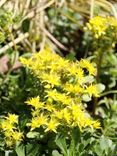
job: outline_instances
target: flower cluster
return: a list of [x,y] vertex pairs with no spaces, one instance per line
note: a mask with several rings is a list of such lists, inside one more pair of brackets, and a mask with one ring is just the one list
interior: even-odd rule
[[18,116],[14,114],[8,114],[8,116],[4,118],[4,119],[1,123],[0,128],[4,135],[6,145],[9,147],[10,147],[16,144],[16,142],[21,141],[23,136],[23,135],[17,128],[18,120]]
[[99,128],[100,128],[100,123],[91,119],[88,114],[85,110],[83,106],[83,95],[95,96],[99,96],[99,92],[97,87],[94,83],[94,81],[89,81],[88,78],[90,78],[94,77],[96,73],[96,69],[94,68],[93,64],[88,61],[89,60],[84,60],[73,62],[71,62],[61,57],[54,52],[47,48],[45,48],[38,53],[34,53],[32,57],[28,59],[24,58],[20,58],[21,63],[30,69],[34,76],[38,78],[40,82],[44,89],[43,92],[44,92],[43,97],[44,98],[40,98],[40,95],[36,97],[28,99],[25,103],[31,107],[31,111],[32,117],[29,123],[27,123],[27,126],[29,126],[31,131],[41,127],[43,128],[45,132],[52,131],[56,133],[62,125],[70,128],[78,126],[81,130],[86,127]]
[[113,34],[114,33],[117,31],[117,20],[113,17],[105,17],[97,16],[95,17],[91,19],[90,19],[89,23],[87,23],[86,31],[87,30],[89,30],[94,33],[95,38],[99,38],[103,36],[109,35],[109,31],[111,30]]

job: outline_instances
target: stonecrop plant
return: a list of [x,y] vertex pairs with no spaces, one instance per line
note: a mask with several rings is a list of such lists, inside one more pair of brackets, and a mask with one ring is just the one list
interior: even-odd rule
[[[38,53],[34,53],[31,58],[25,58],[21,57],[20,60],[22,64],[28,68],[31,73],[36,79],[40,85],[39,92],[38,96],[28,98],[25,103],[30,109],[30,116],[26,117],[28,118],[26,125],[29,133],[33,131],[33,132],[43,130],[44,135],[49,132],[57,133],[63,130],[67,129],[68,131],[74,129],[72,128],[78,127],[81,131],[85,128],[89,127],[92,129],[100,129],[100,122],[97,120],[93,120],[90,116],[85,109],[84,105],[85,101],[85,97],[87,96],[91,98],[93,96],[98,97],[99,95],[98,85],[95,83],[94,78],[96,73],[96,69],[94,67],[93,63],[85,59],[78,61],[73,62],[61,57],[54,52],[48,48],[45,48]],[[25,138],[19,127],[18,122],[18,115],[8,113],[8,116],[3,118],[0,125],[0,129],[3,135],[5,145],[10,148],[15,146],[19,142],[20,142]]]
[[96,17],[94,17],[87,23],[86,30],[90,30],[94,35],[94,37],[98,39],[100,38],[104,38],[104,36],[109,37],[111,37],[113,40],[114,42],[117,30],[117,20],[113,17],[107,16],[109,17],[94,16]]
[[6,144],[7,147],[11,147],[15,145],[16,143],[21,141],[23,137],[23,133],[21,132],[20,131],[18,127],[18,116],[14,114],[10,114],[9,112],[8,116],[3,119],[0,125],[0,128],[4,136],[4,140]]
[[94,83],[94,81],[88,81],[89,78],[93,78],[96,74],[96,70],[93,65],[87,60],[82,59],[81,61],[71,62],[61,57],[54,52],[48,48],[46,48],[37,53],[33,54],[31,58],[27,59],[22,57],[20,59],[21,63],[29,69],[33,76],[37,78],[41,86],[42,92],[36,97],[32,97],[28,99],[25,103],[31,108],[31,113],[32,117],[27,125],[30,129],[30,131],[35,131],[42,127],[45,133],[49,131],[57,133],[62,127],[66,127],[69,129],[76,127],[79,127],[81,130],[87,127],[96,128],[100,128],[100,123],[96,120],[95,122],[86,111],[83,105],[83,96],[87,95],[91,97],[94,96],[98,97],[99,95],[97,84]]
[[[112,66],[108,64],[111,64],[113,62],[112,60],[110,61],[111,63],[109,63],[110,56],[114,55],[115,50],[116,48],[117,32],[117,21],[115,17],[109,16],[101,17],[103,16],[96,16],[92,18],[91,18],[84,29],[86,30],[86,33],[91,37],[89,37],[91,41],[91,45],[94,55],[95,55],[94,60],[97,65],[97,73],[96,80],[97,82],[101,82],[105,84],[106,85],[104,81],[101,78],[105,76],[102,74],[109,73],[107,72],[112,69],[107,68],[107,66],[110,67]],[[112,74],[110,74],[110,77],[112,77]],[[115,57],[116,59],[116,56]]]

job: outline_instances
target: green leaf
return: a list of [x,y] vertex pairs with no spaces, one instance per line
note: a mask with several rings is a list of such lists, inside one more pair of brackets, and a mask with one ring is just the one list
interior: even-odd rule
[[113,146],[113,145],[111,140],[106,138],[106,137],[102,135],[102,137],[100,139],[100,146],[102,150],[108,151],[108,148]]
[[85,145],[82,143],[81,142],[78,149],[80,153],[81,152],[84,150]]
[[31,132],[27,133],[27,138],[36,138],[40,136],[39,132]]
[[78,127],[74,127],[76,128],[73,128],[71,135],[71,139],[73,140],[74,146],[77,146],[79,143],[81,135],[80,130]]
[[82,97],[83,101],[87,102],[91,101],[91,97],[87,94],[84,94]]
[[62,154],[58,154],[60,153],[56,150],[55,149],[52,153],[52,156],[64,156]]
[[15,150],[17,154],[17,156],[26,156],[25,153],[25,146],[23,144],[16,146],[16,149]]
[[94,147],[94,151],[97,155],[98,156],[102,156],[103,151],[101,150],[99,145],[97,143]]
[[26,156],[37,156],[41,154],[38,152],[40,152],[42,147],[40,146],[41,145],[35,142],[34,144],[27,144],[26,147]]
[[58,135],[55,141],[57,145],[61,150],[64,155],[65,156],[67,156],[67,149],[66,140],[64,136],[62,135]]
[[95,81],[93,80],[95,80],[93,76],[85,76],[84,83],[91,83]]
[[101,83],[100,83],[96,85],[98,89],[98,90],[100,93],[104,91],[105,89],[105,85]]
[[28,32],[30,25],[30,20],[29,19],[25,19],[22,23],[22,31],[25,32],[23,33]]
[[70,54],[66,55],[66,59],[70,60],[71,61],[75,61],[76,60],[75,55],[75,53],[68,53]]

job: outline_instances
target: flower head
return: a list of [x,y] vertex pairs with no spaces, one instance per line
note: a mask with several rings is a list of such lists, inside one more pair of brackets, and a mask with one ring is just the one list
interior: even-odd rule
[[17,141],[21,141],[23,136],[23,133],[17,131],[13,131],[12,136],[13,140]]
[[57,128],[59,124],[57,121],[57,120],[51,118],[49,122],[46,124],[47,128],[46,127],[45,132],[52,131],[56,133],[57,133]]
[[94,37],[98,39],[99,38],[101,38],[105,36],[109,36],[107,35],[110,34],[109,32],[108,34],[109,30],[111,33],[112,34],[116,33],[114,34],[116,34],[117,28],[117,20],[113,17],[106,17],[96,16],[91,19],[90,20],[87,24],[86,31],[87,29],[90,30],[94,35]]
[[91,63],[89,63],[91,62],[85,59],[85,60],[82,59],[79,64],[80,64],[81,67],[87,69],[87,70],[89,73],[89,75],[95,75],[96,73],[96,69],[95,69],[93,64]]
[[40,127],[41,126],[45,125],[47,122],[47,117],[42,114],[39,115],[41,116],[33,117],[30,123],[26,123],[28,124],[26,125],[31,127],[31,131],[35,129]]
[[93,18],[88,22],[90,23],[87,23],[87,27],[90,31],[94,32],[95,37],[98,38],[103,35],[104,35],[107,28],[108,27],[106,23],[107,23],[106,18],[98,16],[97,16]]
[[38,95],[37,97],[33,98],[31,98],[25,102],[27,105],[30,105],[36,109],[40,109],[43,108],[44,104],[43,102],[40,102],[40,99]]
[[6,118],[11,124],[18,123],[18,116],[14,114],[10,114],[10,112]]
[[87,85],[86,91],[90,96],[94,95],[95,97],[99,97],[99,93],[98,89],[96,85],[92,85],[92,84],[88,86]]
[[[83,97],[82,99],[83,94],[88,94],[91,96],[96,95],[94,96],[99,96],[96,86],[92,83],[94,82],[86,82],[86,77],[92,75],[90,76],[94,77],[96,73],[96,70],[93,64],[89,61],[85,59],[86,60],[77,61],[75,62],[71,61],[71,62],[61,57],[54,52],[49,49],[44,49],[37,53],[33,54],[32,57],[23,62],[24,65],[31,70],[31,73],[35,76],[36,76],[39,81],[39,82],[43,88],[43,94],[38,93],[40,94],[38,95],[40,96],[32,98],[27,101],[26,100],[27,105],[31,105],[34,109],[31,110],[32,117],[30,121],[30,122],[26,125],[30,127],[30,131],[35,130],[41,127],[45,132],[52,131],[56,133],[59,129],[60,126],[72,128],[79,125],[80,129],[81,129],[91,125],[93,126],[92,120],[89,116],[87,117],[83,107]],[[44,102],[41,101],[42,98]]]
[[8,147],[12,147],[14,145],[18,142],[22,140],[23,136],[23,133],[19,131],[18,124],[18,116],[14,114],[10,114],[9,112],[8,116],[5,117],[1,124],[1,127],[0,127],[4,135],[4,140],[6,144]]

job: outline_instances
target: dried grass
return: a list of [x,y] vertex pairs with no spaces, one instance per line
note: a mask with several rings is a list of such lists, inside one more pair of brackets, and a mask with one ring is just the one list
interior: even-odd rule
[[[45,0],[33,0],[35,1],[29,0],[1,0],[0,3],[0,7],[2,8],[10,9],[13,13],[14,16],[18,15],[18,14],[22,16],[20,23],[18,25],[14,25],[13,28],[14,29],[16,34],[18,34],[16,38],[13,40],[17,41],[17,40],[21,42],[22,46],[23,46],[28,50],[35,52],[38,48],[43,48],[46,43],[47,43],[49,39],[49,45],[51,42],[53,47],[53,42],[56,46],[62,49],[67,50],[67,48],[63,45],[48,31],[46,26],[46,22],[50,22],[49,21],[46,14],[46,9],[50,7],[59,7],[59,8],[64,6],[68,7],[75,12],[77,12],[82,16],[87,19],[91,18],[96,15],[95,14],[95,7],[99,7],[100,11],[99,15],[111,15],[115,16],[116,19],[117,17],[117,12],[115,8],[116,0],[108,0],[110,1],[104,0],[72,0],[69,2],[66,0],[56,1],[58,0],[49,0],[51,1]],[[26,20],[24,19],[29,19],[30,21],[30,26],[29,30],[28,35],[24,38],[19,39],[22,33],[21,30],[22,21]],[[11,41],[6,48],[6,46],[1,49],[0,50],[0,54],[6,51],[7,47],[8,48],[13,46],[12,41]],[[37,39],[34,38],[39,38]]]

